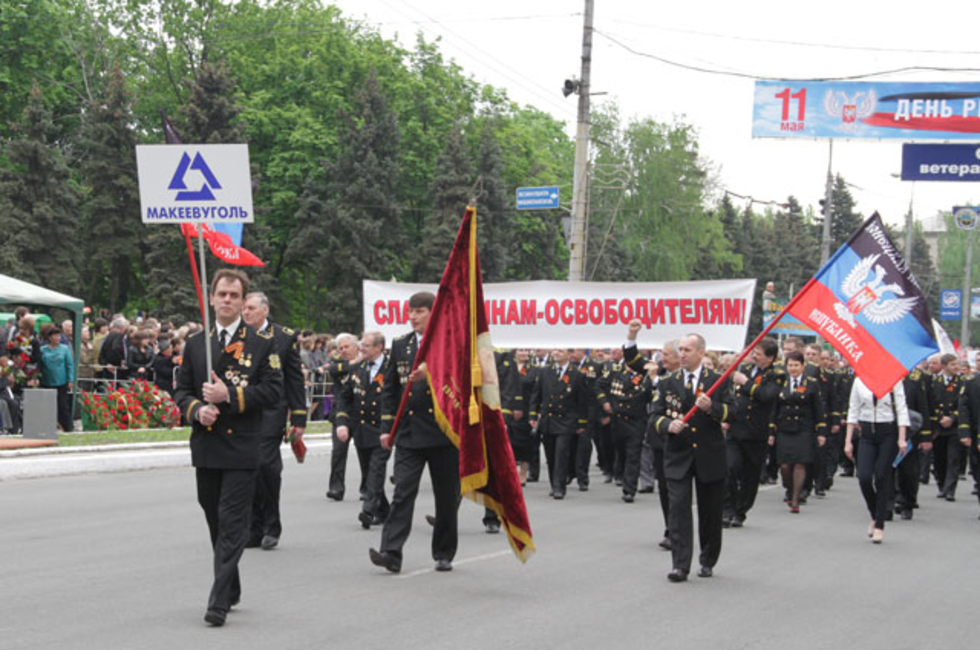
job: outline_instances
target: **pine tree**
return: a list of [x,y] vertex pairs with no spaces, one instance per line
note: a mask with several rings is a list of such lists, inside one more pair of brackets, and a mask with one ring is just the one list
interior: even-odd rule
[[143,253],[141,247],[146,232],[141,222],[131,98],[120,68],[116,66],[111,73],[104,98],[87,107],[77,148],[81,155],[80,169],[87,191],[82,210],[82,245],[85,262],[84,280],[88,298],[99,304],[107,305],[112,312],[121,311],[132,295],[138,293],[139,269]]
[[433,208],[423,225],[422,240],[415,262],[415,280],[421,282],[439,282],[444,269],[465,209],[471,197],[471,170],[461,130],[457,127],[448,134],[445,147],[439,159],[435,176],[431,189]]
[[307,268],[316,302],[312,310],[314,321],[335,330],[357,331],[361,322],[363,279],[387,279],[398,270],[398,251],[402,249],[401,220],[396,199],[399,170],[399,134],[397,120],[380,89],[373,71],[355,95],[352,112],[340,115],[339,152],[335,160],[325,163],[322,171],[311,178],[300,201],[299,223],[303,224],[290,246],[289,260]]
[[484,282],[499,282],[503,280],[507,262],[507,245],[509,237],[509,218],[513,215],[508,209],[508,197],[502,175],[503,160],[500,145],[490,123],[485,123],[481,131],[480,138],[478,173],[479,183],[477,209],[478,238],[480,253],[480,263]]
[[855,211],[855,202],[845,181],[839,173],[835,178],[833,192],[833,219],[831,225],[831,244],[830,251],[831,255],[847,241],[863,222],[864,218],[860,213]]
[[50,112],[44,105],[38,87],[30,91],[23,122],[6,145],[4,155],[9,164],[8,168],[0,167],[0,232],[4,233],[4,245],[0,247],[0,273],[77,296],[81,287],[78,268],[79,250],[73,245],[78,235],[76,208],[80,199],[70,178],[70,170],[63,154],[55,141],[56,133]]
[[[236,121],[240,111],[233,98],[235,85],[223,63],[204,62],[200,65],[194,78],[188,85],[188,101],[180,110],[177,128],[184,143],[237,144],[245,141],[243,127]],[[148,295],[155,306],[154,311],[159,316],[181,320],[200,320],[200,314],[184,238],[176,225],[159,225],[150,228],[148,234]],[[249,275],[254,289],[269,294],[275,311],[276,283],[268,270],[260,267],[247,267],[246,271]],[[255,236],[256,224],[249,224],[244,228],[242,245],[265,262],[269,261],[262,239]],[[229,266],[211,255],[209,250],[206,254],[207,275],[209,279],[217,269]],[[199,242],[192,240],[196,256]],[[261,215],[256,214],[256,222],[261,221]]]

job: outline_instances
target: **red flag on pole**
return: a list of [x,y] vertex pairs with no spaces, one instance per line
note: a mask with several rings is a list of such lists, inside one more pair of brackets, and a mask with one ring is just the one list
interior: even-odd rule
[[[228,234],[215,231],[205,224],[201,224],[205,239],[214,255],[227,263],[242,266],[264,266],[263,262],[256,256],[242,247],[235,245]],[[198,237],[198,226],[190,223],[182,223],[181,230],[185,237],[189,238]]]
[[[437,422],[459,451],[461,494],[496,512],[517,557],[524,562],[535,550],[522,490],[501,410],[499,387],[493,351],[486,318],[476,238],[476,209],[468,206],[439,287],[437,296],[416,361],[416,367],[425,366]],[[392,435],[397,432],[400,413],[392,428]]]

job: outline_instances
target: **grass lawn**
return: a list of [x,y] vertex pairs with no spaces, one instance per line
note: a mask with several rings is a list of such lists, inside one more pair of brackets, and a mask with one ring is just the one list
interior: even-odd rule
[[[190,436],[190,427],[169,429],[157,429],[133,431],[107,431],[66,434],[61,434],[58,441],[60,447],[90,446],[95,445],[127,444],[155,442],[186,441]],[[306,431],[309,433],[329,433],[331,429],[330,423],[323,421],[312,422]]]

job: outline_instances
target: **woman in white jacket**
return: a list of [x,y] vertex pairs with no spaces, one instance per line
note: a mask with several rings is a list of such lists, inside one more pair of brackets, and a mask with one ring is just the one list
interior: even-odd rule
[[876,544],[882,543],[886,507],[891,497],[893,474],[892,465],[898,453],[905,450],[909,417],[903,384],[900,380],[890,393],[879,400],[859,378],[855,378],[850,395],[845,444],[845,455],[853,460],[854,454],[853,437],[856,429],[860,431],[859,443],[860,447],[857,460],[857,473],[860,487],[872,519],[868,534]]

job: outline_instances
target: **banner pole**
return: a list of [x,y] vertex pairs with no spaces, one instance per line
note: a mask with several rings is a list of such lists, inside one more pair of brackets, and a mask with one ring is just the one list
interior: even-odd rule
[[[738,357],[720,378],[705,393],[706,396],[710,397],[740,365],[748,355],[774,327],[788,311],[809,288],[817,279],[815,275],[804,286],[787,304],[749,345],[745,347]],[[695,405],[684,415],[683,422],[687,423],[697,409]]]
[[[203,324],[206,344],[205,345],[207,370],[207,381],[211,382],[212,364],[212,348],[210,340],[210,324],[209,311],[206,307],[203,311]],[[206,260],[204,245],[204,222],[198,224],[198,236],[200,261],[201,283],[202,287],[207,287]]]

